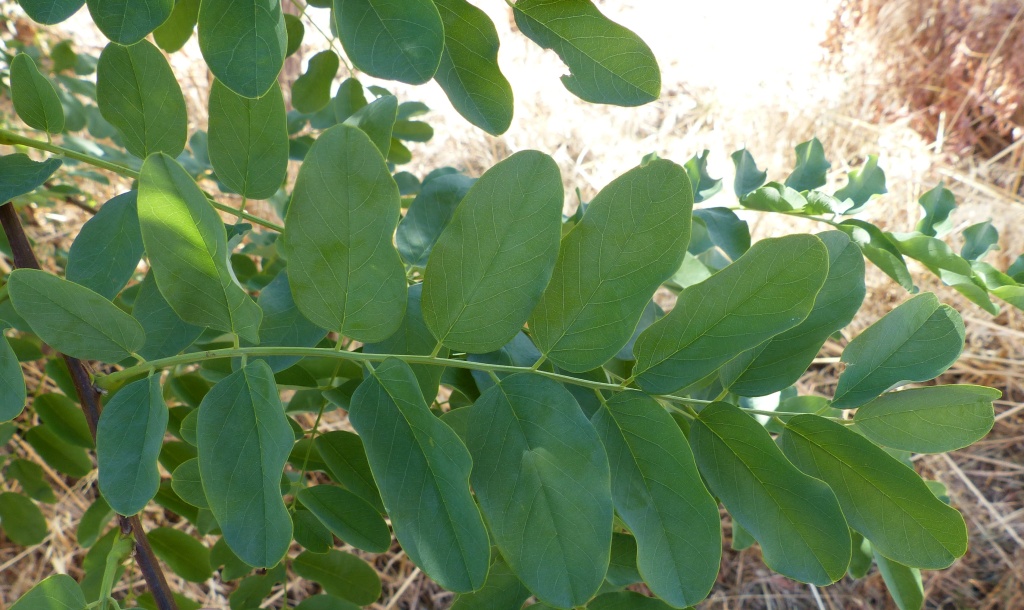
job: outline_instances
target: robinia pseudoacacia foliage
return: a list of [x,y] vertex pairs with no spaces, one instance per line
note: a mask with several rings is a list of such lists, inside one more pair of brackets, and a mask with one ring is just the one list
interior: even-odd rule
[[[436,80],[462,117],[491,135],[505,132],[513,118],[512,89],[497,65],[498,35],[485,13],[463,0],[308,0],[303,11],[331,10],[331,31],[285,96],[278,79],[284,60],[302,46],[308,21],[285,13],[279,0],[88,0],[89,15],[110,42],[97,58],[59,44],[7,42],[2,61],[16,115],[0,140],[18,151],[0,157],[0,199],[15,269],[4,281],[0,317],[13,331],[0,345],[0,416],[4,443],[16,435],[54,471],[78,479],[98,468],[96,498],[78,523],[82,579],[53,574],[13,605],[16,610],[199,606],[169,591],[153,554],[186,582],[237,581],[230,608],[256,608],[291,573],[319,583],[321,594],[281,602],[309,610],[367,605],[379,599],[382,584],[366,558],[397,546],[432,579],[455,594],[454,608],[516,610],[533,597],[537,608],[682,608],[702,601],[715,584],[723,550],[720,505],[730,514],[732,548],[758,544],[767,566],[784,576],[819,586],[862,576],[875,562],[902,609],[923,605],[920,571],[947,568],[968,549],[966,524],[938,483],[918,476],[909,456],[964,448],[990,431],[997,390],[969,385],[927,385],[955,362],[964,344],[961,315],[930,293],[917,293],[857,336],[842,335],[865,299],[865,258],[912,292],[909,257],[994,314],[993,297],[1024,307],[1024,262],[1003,273],[982,260],[998,240],[989,222],[967,228],[960,255],[940,239],[952,229],[953,195],[940,184],[921,198],[925,216],[911,233],[888,233],[854,215],[885,190],[885,175],[872,155],[833,193],[823,191],[830,166],[816,138],[796,146],[796,170],[771,183],[746,149],[733,153],[735,199],[744,210],[813,218],[826,230],[755,242],[733,205],[708,205],[723,184],[706,173],[707,150],[681,165],[650,154],[565,218],[563,180],[553,158],[532,149],[516,152],[475,178],[445,166],[420,178],[396,168],[412,159],[404,143],[430,140],[425,105],[361,83],[355,74],[415,84]],[[564,87],[588,102],[636,107],[659,98],[661,73],[648,45],[586,0],[519,0],[509,5],[520,32],[565,61]],[[40,271],[13,209],[89,197],[89,181],[108,182],[112,174],[133,180],[130,189],[99,206],[66,253],[48,253]],[[49,531],[37,504],[56,501],[39,463],[7,455],[0,527],[17,544],[38,545]],[[181,87],[167,60],[194,32],[213,81],[207,131],[192,131]],[[846,345],[833,397],[799,396],[795,385],[830,337]],[[58,24],[81,8],[85,0],[20,0],[23,11],[41,24]],[[59,391],[27,390],[19,362],[39,360]],[[149,507],[188,522],[190,527],[143,529],[136,515]],[[144,575],[113,599],[130,554]],[[246,211],[252,200],[267,200],[275,220]],[[653,298],[657,291],[678,295],[668,313]],[[626,589],[642,581],[654,599]]]

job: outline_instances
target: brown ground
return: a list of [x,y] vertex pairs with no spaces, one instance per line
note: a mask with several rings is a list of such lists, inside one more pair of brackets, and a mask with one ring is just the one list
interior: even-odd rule
[[[503,41],[501,60],[517,96],[516,121],[500,139],[486,136],[455,116],[437,86],[398,88],[403,99],[423,99],[435,110],[427,118],[438,131],[432,143],[414,146],[415,161],[408,169],[418,174],[444,164],[477,173],[514,151],[532,147],[549,153],[559,162],[568,192],[580,187],[585,200],[651,150],[681,163],[703,148],[711,149],[711,173],[732,182],[728,153],[745,145],[774,180],[792,168],[792,146],[816,134],[824,143],[836,174],[858,165],[865,154],[880,153],[890,192],[872,205],[870,218],[891,230],[910,230],[921,215],[915,199],[941,179],[958,195],[958,227],[992,218],[1000,231],[1002,249],[987,259],[1004,270],[1024,248],[1024,199],[1018,194],[1024,174],[1024,137],[1015,118],[1024,81],[1014,62],[1024,56],[1024,3],[992,0],[865,0],[840,7],[835,1],[681,3],[604,0],[600,8],[640,34],[651,45],[663,66],[663,99],[639,109],[596,107],[577,101],[556,82],[563,69],[556,58],[517,37],[502,3],[481,3],[497,24]],[[969,331],[964,356],[941,381],[988,384],[1005,392],[997,407],[997,425],[989,437],[966,450],[917,460],[921,473],[945,483],[971,529],[971,549],[950,569],[923,575],[930,608],[1024,609],[1024,359],[1024,313],[1011,309],[994,318],[922,274],[919,283],[962,311]],[[737,553],[727,549],[717,587],[702,608],[894,608],[876,571],[858,582],[848,580],[817,590],[768,572],[755,549]],[[52,535],[40,546],[23,550],[0,538],[0,599],[8,603],[42,577],[56,571],[76,574],[81,556],[73,534],[96,481],[90,478],[71,483],[50,472],[59,503],[47,511]],[[386,589],[378,608],[445,608],[451,602],[399,552],[375,557]],[[43,247],[66,248],[86,214],[69,207],[36,211],[32,234]],[[909,296],[879,272],[869,271],[869,296],[851,331],[859,331]],[[205,128],[206,73],[197,73],[195,40],[171,61],[180,77],[197,85],[187,88],[194,128]],[[841,344],[829,344],[801,384],[803,392],[830,395],[838,372],[829,359],[841,354]],[[799,220],[749,215],[757,237],[821,228]],[[173,586],[212,608],[226,607],[227,590],[215,580],[199,587],[172,579]],[[67,28],[83,46],[100,44],[81,16]],[[326,46],[308,27],[306,56]],[[150,524],[166,524],[162,510],[145,514]],[[290,595],[310,586],[295,579],[287,585]],[[15,440],[14,452],[32,456],[29,445]],[[720,194],[712,203],[729,206],[729,194]],[[278,607],[285,591],[277,591],[269,607]]]

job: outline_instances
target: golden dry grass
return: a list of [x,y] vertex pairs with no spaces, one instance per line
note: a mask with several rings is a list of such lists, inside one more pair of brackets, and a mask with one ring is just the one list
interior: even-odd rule
[[[551,154],[561,167],[567,195],[579,187],[585,200],[614,177],[637,164],[648,151],[681,162],[705,147],[711,150],[711,174],[732,180],[728,153],[746,145],[761,165],[769,168],[770,179],[784,177],[793,164],[792,146],[816,134],[823,141],[838,176],[871,153],[880,153],[890,192],[871,205],[868,218],[891,230],[910,230],[920,216],[916,198],[941,179],[957,193],[959,227],[992,218],[1000,230],[1002,250],[989,256],[1002,269],[1024,250],[1024,205],[1014,188],[1024,163],[1020,133],[1004,152],[983,158],[953,156],[904,111],[909,95],[903,75],[905,56],[887,61],[886,44],[901,40],[906,23],[893,19],[867,21],[887,26],[880,31],[858,26],[831,32],[832,49],[838,35],[856,60],[840,64],[823,47],[832,27],[845,24],[837,1],[798,0],[785,3],[727,1],[718,4],[603,0],[601,9],[645,37],[662,63],[664,87],[661,100],[638,109],[596,107],[577,101],[556,82],[563,68],[555,56],[535,47],[516,33],[503,3],[481,3],[497,24],[502,40],[501,63],[516,92],[516,120],[507,134],[494,139],[468,125],[452,111],[437,86],[397,87],[401,99],[424,99],[434,110],[427,116],[438,134],[430,143],[412,146],[416,160],[407,169],[419,175],[442,164],[478,173],[518,149],[535,148]],[[946,457],[928,457],[917,460],[921,473],[947,484],[954,504],[964,512],[972,534],[969,555],[944,572],[925,573],[925,584],[931,608],[1024,608],[1024,313],[1011,309],[994,318],[919,272],[921,289],[935,291],[963,313],[969,331],[963,359],[941,378],[945,382],[987,383],[1005,392],[997,404],[997,425],[988,439]],[[895,608],[877,574],[818,590],[768,572],[755,550],[727,551],[716,588],[703,608]],[[79,576],[82,551],[75,546],[74,530],[91,497],[94,480],[84,479],[73,483],[48,472],[60,502],[47,510],[52,535],[40,547],[21,549],[0,541],[0,602],[13,600],[32,583],[55,570]],[[379,568],[386,591],[375,609],[447,608],[451,596],[437,589],[399,551],[368,558]],[[85,214],[70,206],[55,211],[36,210],[32,234],[42,248],[66,248]],[[194,41],[171,61],[187,86],[193,128],[205,128],[205,100],[209,75],[193,60],[199,55]],[[869,296],[851,329],[851,337],[909,296],[882,274],[872,269],[868,276]],[[831,395],[838,371],[832,360],[842,352],[842,343],[829,342],[819,362],[801,381],[802,392]],[[757,237],[826,228],[786,217],[746,215]],[[211,608],[225,608],[228,591],[216,578],[199,587],[172,577],[173,585]],[[934,10],[940,4],[932,0],[866,1],[876,14],[906,15]],[[990,37],[1003,37],[1007,23],[1019,23],[1024,17],[1002,20],[970,10],[957,17],[983,22]],[[276,592],[268,607],[278,607],[285,594],[296,600],[315,586],[294,579]],[[81,16],[65,30],[75,33],[75,41],[98,50],[99,38],[84,34],[89,20]],[[170,520],[162,510],[151,509],[144,516],[147,524],[189,528],[186,522]],[[307,57],[326,45],[307,28]],[[971,95],[984,97],[990,82],[984,74]],[[326,419],[327,428],[339,428],[348,424],[337,414]],[[123,590],[140,580],[131,570],[119,586]],[[19,442],[13,450],[31,457],[31,448]],[[730,205],[730,195],[723,193],[711,203]],[[567,196],[567,211],[575,206],[575,196]]]

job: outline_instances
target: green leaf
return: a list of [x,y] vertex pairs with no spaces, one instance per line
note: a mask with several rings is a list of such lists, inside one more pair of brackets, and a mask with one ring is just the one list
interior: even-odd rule
[[[11,606],[9,610],[85,610],[87,603],[80,587],[74,579],[64,574],[53,574],[37,584]],[[25,0],[22,0],[22,4],[26,4]]]
[[37,414],[42,422],[59,437],[64,441],[83,448],[91,449],[94,445],[89,426],[81,409],[76,402],[64,395],[51,393],[37,395],[33,401],[33,409]]
[[122,137],[125,148],[135,156],[144,159],[151,154],[159,152],[175,157],[183,151],[187,137],[187,113],[183,95],[174,74],[161,52],[146,40],[128,47],[109,43],[101,53],[97,69],[97,102],[104,119],[116,128]]
[[158,288],[171,307],[183,321],[199,326],[208,326],[218,330],[235,333],[252,342],[257,342],[262,312],[235,280],[227,264],[228,250],[226,231],[219,215],[193,180],[174,160],[163,154],[148,157],[142,167],[139,183],[139,215],[143,238]]
[[918,232],[928,236],[939,237],[951,231],[954,226],[950,215],[956,208],[956,201],[952,192],[941,183],[922,195],[918,200],[925,213],[924,217],[919,221],[916,228]]
[[301,47],[304,37],[305,31],[305,27],[300,17],[285,12],[284,17],[286,28],[287,39],[285,56],[288,57],[294,54]]
[[520,0],[512,6],[516,24],[525,35],[543,48],[554,50],[570,70],[571,74],[560,77],[568,91],[585,101],[623,106],[640,106],[658,98],[661,90],[661,76],[658,64],[650,48],[635,33],[605,17],[590,0]]
[[14,492],[0,493],[0,528],[14,544],[25,547],[33,546],[42,542],[47,536],[47,523],[42,513],[33,501],[25,496]]
[[292,85],[291,98],[293,107],[300,112],[311,114],[323,109],[331,100],[331,86],[340,64],[338,56],[331,50],[326,50],[318,53],[308,60],[306,72],[300,75]]
[[14,459],[8,464],[5,475],[7,479],[17,481],[25,495],[34,500],[51,504],[55,504],[57,500],[52,488],[45,480],[42,467],[37,463],[22,459]]
[[600,595],[594,599],[586,606],[587,610],[669,610],[673,607],[658,599],[648,597],[632,591],[614,591]]
[[315,515],[332,533],[345,542],[357,548],[374,553],[381,553],[387,551],[391,543],[390,531],[378,510],[357,495],[340,487],[329,485],[318,485],[300,490],[297,495],[299,501]]
[[746,148],[733,152],[731,158],[735,167],[734,190],[737,197],[741,198],[753,191],[765,183],[767,176],[767,171],[763,171],[758,169],[753,157]]
[[20,415],[26,404],[27,391],[24,376],[17,356],[11,346],[8,337],[0,337],[0,422],[10,421]]
[[133,515],[141,511],[156,494],[160,481],[158,459],[168,421],[168,410],[162,398],[159,375],[152,375],[148,378],[136,381],[119,390],[103,409],[97,428],[97,454],[100,489],[112,508],[122,515]]
[[359,607],[344,599],[329,595],[323,594],[306,597],[294,610],[359,610]]
[[762,211],[799,214],[804,213],[808,206],[808,201],[800,192],[777,182],[771,182],[740,198],[740,203],[744,208]]
[[821,240],[811,235],[795,235],[759,242],[735,262],[708,279],[683,291],[672,311],[641,334],[633,350],[637,358],[633,375],[641,388],[650,393],[669,393],[703,379],[741,352],[753,348],[770,338],[794,327],[808,316],[828,271],[828,252]]
[[[642,580],[637,567],[637,561],[638,549],[636,540],[631,534],[613,533],[611,555],[609,569],[606,575],[606,581],[613,586],[626,586],[638,583]],[[717,511],[717,502],[715,506]]]
[[15,110],[20,118],[32,128],[54,134],[62,132],[65,126],[64,111],[53,85],[47,78],[40,73],[31,57],[24,53],[18,53],[10,64],[11,95]]
[[145,250],[139,226],[137,206],[137,191],[130,191],[112,198],[100,207],[99,211],[82,226],[68,253],[66,272],[67,279],[93,290],[107,299],[113,299],[124,287],[132,277]]
[[357,111],[368,104],[367,102],[362,84],[355,77],[350,77],[341,82],[332,103],[335,116],[337,122],[344,122]]
[[843,214],[854,214],[862,210],[872,196],[884,194],[887,192],[884,171],[877,164],[877,155],[869,155],[860,169],[851,171],[848,176],[847,185],[834,193],[835,198],[844,203],[852,204]]
[[43,185],[63,163],[61,159],[51,158],[41,162],[34,161],[22,152],[8,155],[0,156],[0,201],[7,202],[14,198],[28,193]]
[[114,516],[114,512],[101,495],[97,495],[93,502],[82,515],[76,531],[77,540],[80,546],[87,548],[93,545]]
[[605,187],[588,206],[583,218],[563,239],[551,280],[529,319],[532,336],[542,354],[563,369],[574,372],[589,371],[609,360],[628,342],[647,304],[657,288],[680,268],[690,236],[690,222],[693,203],[690,182],[683,168],[667,160],[657,160],[631,170]]
[[24,438],[47,464],[56,470],[74,478],[81,478],[89,474],[92,469],[92,463],[84,449],[65,442],[48,427],[44,425],[32,427],[25,433]]
[[17,269],[11,273],[8,285],[11,299],[16,311],[30,324],[34,332],[45,342],[58,351],[76,358],[114,363],[126,359],[141,348],[145,340],[144,330],[136,321],[108,300],[86,288],[39,270],[31,269]]
[[[257,303],[264,313],[260,328],[260,345],[267,347],[284,346],[314,347],[326,336],[327,331],[317,326],[305,318],[298,309],[293,299],[286,269],[282,271],[261,291]],[[259,358],[268,363],[275,373],[287,369],[300,360],[299,356],[271,356]]]
[[359,128],[367,135],[381,154],[387,158],[392,145],[392,135],[396,120],[398,104],[396,96],[385,95],[358,109],[343,121],[344,124]]
[[181,499],[198,508],[209,509],[209,505],[202,482],[198,458],[191,458],[178,465],[172,472],[171,485],[173,490]]
[[424,401],[414,374],[407,364],[397,359],[388,359],[379,365],[354,394],[349,415],[350,421],[365,443],[366,454],[399,543],[412,560],[444,588],[457,592],[476,590],[484,584],[490,551],[487,533],[479,511],[470,494],[469,478],[472,461],[469,453],[454,432],[432,414]]
[[960,255],[965,259],[972,261],[978,261],[991,251],[1000,249],[998,243],[998,232],[989,220],[969,226],[963,230],[963,235],[965,242]]
[[251,99],[238,95],[219,81],[214,81],[210,94],[209,109],[209,154],[211,163],[218,179],[234,192],[251,199],[267,199],[274,195],[285,181],[288,165],[288,141],[285,106],[281,90],[275,82],[261,98]]
[[948,305],[940,304],[933,293],[923,293],[905,302],[876,322],[851,341],[842,354],[841,362],[845,365],[834,394],[833,407],[841,409],[849,409],[863,405],[885,391],[907,383],[927,381],[936,377],[944,371],[957,359],[963,348],[965,332],[963,322],[959,314]]
[[796,146],[796,167],[786,180],[785,185],[797,191],[805,191],[814,189],[826,185],[826,174],[832,165],[825,159],[823,147],[818,138],[813,138]]
[[434,0],[443,22],[445,36],[443,53],[434,78],[441,87],[456,110],[471,123],[492,135],[499,135],[507,130],[511,123],[514,113],[512,88],[500,69],[497,58],[500,41],[494,25],[486,13],[464,0]]
[[307,551],[302,553],[292,561],[291,565],[294,572],[303,578],[319,583],[326,593],[345,599],[360,606],[372,604],[381,596],[381,582],[375,570],[361,559],[351,554],[331,549],[327,554],[318,554]]
[[961,449],[983,438],[994,425],[993,401],[1003,394],[994,388],[969,385],[951,385],[920,388],[885,394],[857,409],[854,420],[859,431],[874,442],[888,447],[920,453],[940,453]]
[[280,0],[254,0],[250,3],[233,0],[202,0],[198,18],[198,36],[201,52],[210,70],[216,78],[237,94],[249,98],[261,97],[275,84],[284,62],[287,40],[285,24]]
[[230,594],[229,603],[231,610],[245,610],[261,606],[263,598],[269,596],[275,585],[284,581],[287,577],[286,567],[283,562],[274,568],[263,573],[248,577],[241,581],[238,587]]
[[373,477],[361,438],[357,435],[347,431],[340,430],[326,432],[317,437],[313,444],[326,464],[332,479],[341,484],[383,513],[384,508],[381,496]]
[[959,513],[935,497],[916,472],[866,439],[838,423],[811,415],[799,415],[789,421],[778,442],[786,456],[804,472],[823,481],[833,489],[852,528],[864,535],[878,552],[889,558],[912,567],[938,569],[946,568],[967,551],[967,530],[963,519]]
[[[365,344],[363,348],[364,353],[389,354],[430,355],[437,343],[423,320],[421,305],[422,283],[409,287],[408,300],[402,324],[396,332],[382,342]],[[437,397],[440,380],[444,367],[425,365],[412,365],[411,367],[416,376],[425,400],[430,403]],[[437,356],[448,357],[447,349],[442,349]]]
[[150,270],[141,284],[131,313],[146,332],[146,342],[137,353],[148,360],[176,355],[195,341],[203,333],[203,327],[190,324],[182,320],[166,301],[158,288],[154,274]]
[[634,535],[638,547],[637,568],[655,595],[677,607],[692,605],[706,598],[717,577],[722,551],[722,534],[717,503],[704,487],[685,437],[668,412],[650,397],[631,391],[618,394],[604,403],[592,420],[607,451],[612,473],[612,493],[617,513]]
[[692,425],[689,437],[699,469],[712,491],[721,501],[735,520],[760,543],[764,561],[773,570],[796,580],[821,586],[831,584],[844,576],[851,557],[850,533],[836,496],[826,484],[801,472],[786,459],[769,434],[758,422],[735,406],[722,402],[716,402],[703,409]]
[[476,180],[460,173],[452,173],[424,181],[421,190],[411,204],[398,226],[396,237],[397,248],[407,264],[415,267],[426,268],[429,255],[438,239],[451,220],[457,208]]
[[488,572],[486,580],[482,588],[473,592],[457,595],[450,610],[520,610],[524,602],[530,597],[531,593],[523,584],[501,556],[497,555]]
[[508,377],[481,395],[472,408],[469,418],[469,448],[473,458],[472,483],[494,542],[515,573],[540,600],[563,608],[584,605],[598,590],[606,574],[611,542],[612,500],[607,455],[593,426],[587,421],[573,396],[555,381],[530,374],[519,374]]
[[210,562],[210,552],[202,543],[185,532],[168,527],[158,527],[148,532],[149,541],[154,553],[176,574],[188,582],[201,583],[210,578],[213,572]]
[[851,238],[861,249],[865,257],[908,291],[915,291],[914,283],[901,252],[889,237],[874,225],[857,219],[849,219],[840,223],[836,228],[848,234]]
[[989,292],[983,280],[975,275],[971,263],[955,254],[946,243],[936,238],[914,234],[888,234],[903,255],[918,260],[946,284],[951,286],[966,297],[994,315],[999,314],[999,308],[989,299]]
[[704,150],[700,153],[696,154],[688,160],[685,166],[691,185],[694,203],[698,203],[702,202],[718,193],[722,187],[722,180],[713,178],[707,173],[707,159],[710,153],[708,150]]
[[292,517],[294,529],[293,535],[296,542],[303,547],[315,553],[328,553],[334,546],[334,536],[312,512],[302,509],[298,509],[293,512]]
[[157,45],[168,53],[172,53],[182,48],[191,37],[197,23],[200,4],[200,0],[174,0],[174,6],[168,18],[158,27],[153,32],[153,37]]
[[285,464],[295,439],[285,416],[271,369],[264,361],[254,361],[218,382],[204,398],[199,408],[198,435],[198,453],[201,476],[210,508],[220,525],[226,542],[240,559],[255,567],[273,567],[284,556],[292,537],[292,525],[281,494],[280,483]]
[[87,0],[89,11],[93,21],[103,34],[113,42],[123,45],[132,45],[140,41],[169,18],[174,7],[174,0]]
[[924,605],[925,597],[920,570],[916,568],[911,568],[888,559],[874,550],[873,554],[888,591],[900,610],[920,610]]
[[85,0],[19,0],[19,4],[29,17],[40,24],[53,25],[64,21],[72,16],[85,4]]
[[795,383],[806,370],[830,336],[850,323],[862,304],[866,291],[864,280],[865,266],[860,249],[841,231],[828,231],[818,235],[828,249],[829,269],[825,282],[815,299],[814,306],[805,320],[791,329],[740,355],[726,364],[720,375],[724,387],[741,396],[764,396],[784,389]]
[[401,323],[407,298],[405,269],[391,241],[399,218],[400,195],[383,159],[366,134],[353,127],[341,125],[328,129],[316,140],[299,172],[286,218],[283,251],[289,262],[289,279],[295,302],[301,312],[314,324],[363,342],[381,341],[394,333]]
[[425,323],[441,343],[454,350],[472,353],[485,353],[499,349],[516,335],[537,303],[550,278],[558,254],[563,196],[561,177],[556,163],[547,155],[531,150],[516,153],[487,170],[468,192],[433,248],[426,268],[422,303]]
[[371,76],[413,84],[423,84],[431,79],[438,68],[444,45],[444,27],[437,9],[431,0],[334,0],[334,16],[339,37],[347,55],[356,67]]

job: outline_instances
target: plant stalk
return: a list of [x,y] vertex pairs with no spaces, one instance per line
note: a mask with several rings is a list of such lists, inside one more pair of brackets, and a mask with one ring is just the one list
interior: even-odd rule
[[[159,610],[177,610],[177,606],[162,570],[154,555],[138,516],[117,515],[123,534],[132,536],[136,561],[152,594]],[[16,268],[41,269],[33,252],[13,204],[8,202],[0,206],[0,222],[9,242]],[[87,370],[82,361],[61,353],[68,367],[92,436],[95,442],[97,425],[101,409],[99,392],[92,384]]]

